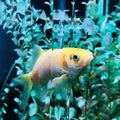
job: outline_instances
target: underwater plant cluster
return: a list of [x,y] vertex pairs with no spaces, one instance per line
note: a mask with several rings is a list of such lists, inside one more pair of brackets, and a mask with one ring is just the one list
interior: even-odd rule
[[[69,10],[54,9],[54,0],[49,0],[51,1],[43,3],[50,8],[50,14],[46,13],[44,9],[37,9],[32,6],[30,0],[5,0],[5,2],[0,1],[0,19],[0,23],[3,27],[3,29],[7,29],[7,33],[12,35],[12,39],[11,39],[16,46],[15,50],[18,56],[18,58],[13,65],[16,69],[16,74],[17,76],[25,74],[30,72],[31,68],[30,64],[32,53],[32,49],[35,45],[39,45],[42,49],[46,50],[60,48],[69,47],[73,47],[86,49],[90,50],[94,54],[94,58],[91,63],[87,68],[78,78],[72,85],[73,96],[74,102],[71,102],[69,96],[67,100],[63,100],[59,94],[54,95],[54,94],[45,99],[46,100],[44,104],[39,101],[35,96],[34,89],[31,92],[26,111],[21,111],[20,107],[21,101],[21,97],[23,90],[22,86],[15,87],[13,82],[7,84],[7,78],[4,85],[1,90],[0,95],[0,120],[4,120],[9,113],[8,109],[14,106],[10,113],[11,114],[16,117],[15,119],[26,120],[46,120],[50,119],[61,120],[120,120],[120,58],[120,1],[117,6],[115,4],[116,10],[109,13],[109,0],[105,5],[105,0],[90,0],[87,2],[80,3],[86,6],[85,17],[86,18],[82,19],[76,15],[78,11],[75,7],[75,1],[73,0],[71,3],[72,9],[71,16],[68,14]],[[43,110],[45,104],[46,111]],[[14,96],[12,100],[10,96]],[[9,119],[14,120],[14,118]]]

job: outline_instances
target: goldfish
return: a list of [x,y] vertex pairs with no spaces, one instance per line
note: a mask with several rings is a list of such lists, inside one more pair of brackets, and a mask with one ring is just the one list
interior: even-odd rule
[[72,48],[52,49],[45,51],[38,46],[36,44],[33,49],[33,54],[31,58],[31,71],[28,73],[22,76],[18,76],[18,77],[13,79],[16,81],[16,80],[22,82],[24,86],[24,89],[22,97],[22,104],[21,106],[24,110],[25,108],[31,92],[32,88],[36,91],[37,96],[41,99],[45,99],[44,95],[46,90],[49,89],[53,88],[60,91],[64,89],[68,86],[70,87],[71,84],[73,80],[80,76],[81,72],[88,66],[93,58],[93,53],[88,50],[83,49],[79,48]]

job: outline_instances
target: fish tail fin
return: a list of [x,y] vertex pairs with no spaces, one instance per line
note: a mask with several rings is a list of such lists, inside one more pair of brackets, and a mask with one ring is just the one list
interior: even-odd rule
[[20,76],[18,77],[13,79],[13,80],[15,84],[15,85],[19,85],[20,84],[24,86],[23,95],[22,93],[21,102],[20,108],[24,111],[25,111],[27,105],[31,90],[32,90],[32,86],[33,86],[30,76],[30,73],[26,74],[22,76]]

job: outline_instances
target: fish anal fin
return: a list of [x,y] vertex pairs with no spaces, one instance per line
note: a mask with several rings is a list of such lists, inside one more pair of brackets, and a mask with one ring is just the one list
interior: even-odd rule
[[24,111],[25,111],[26,107],[27,106],[30,95],[32,88],[32,83],[30,79],[29,81],[25,82],[24,90],[23,91],[21,101],[22,101],[21,104],[20,108]]

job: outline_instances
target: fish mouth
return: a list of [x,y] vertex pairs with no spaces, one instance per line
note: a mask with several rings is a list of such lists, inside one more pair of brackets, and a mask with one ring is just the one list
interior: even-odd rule
[[92,53],[91,51],[88,56],[89,60],[89,64],[91,61],[92,60],[94,59],[94,57]]
[[71,77],[79,75],[83,72],[81,71],[85,71],[84,70],[90,63],[93,59],[94,58],[92,53],[90,51],[84,58],[84,59],[80,61],[81,62],[77,64],[72,68],[73,67],[70,68],[69,66],[68,71],[68,75]]
[[87,54],[84,60],[83,59],[83,63],[85,67],[90,64],[90,63],[94,58],[93,54],[90,52],[89,52],[88,56]]

